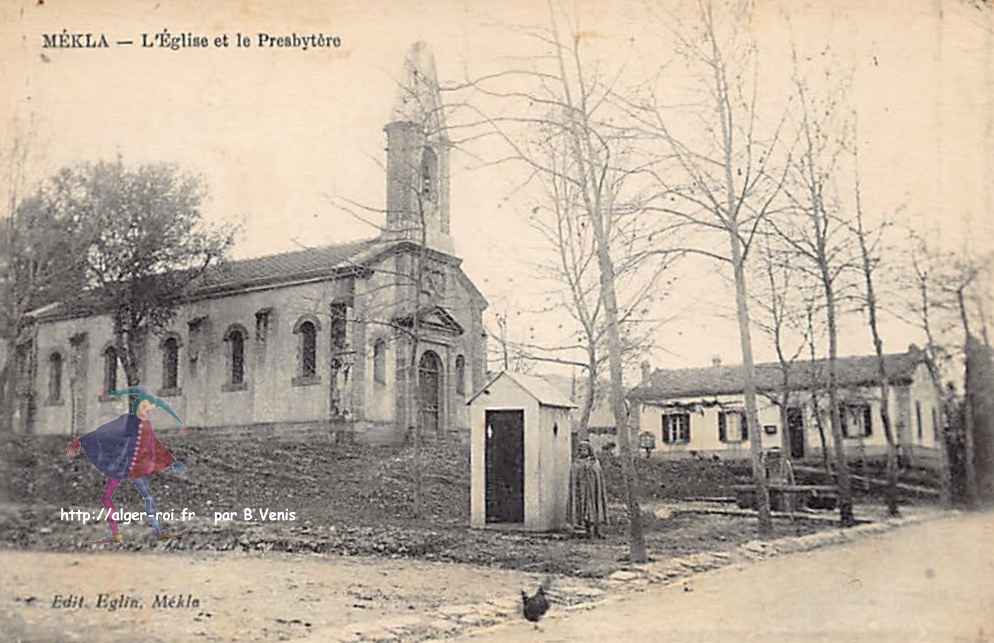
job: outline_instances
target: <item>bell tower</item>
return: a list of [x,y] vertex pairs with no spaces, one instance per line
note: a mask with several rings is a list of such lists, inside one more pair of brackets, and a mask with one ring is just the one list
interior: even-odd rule
[[449,144],[437,79],[434,57],[425,42],[417,42],[409,49],[405,59],[390,120],[384,129],[387,137],[387,186],[385,238],[411,240],[420,243],[423,221],[427,247],[448,254],[455,254],[449,226]]

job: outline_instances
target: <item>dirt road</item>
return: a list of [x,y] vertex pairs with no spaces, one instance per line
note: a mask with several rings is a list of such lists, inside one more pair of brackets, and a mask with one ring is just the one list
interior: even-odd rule
[[929,522],[852,543],[847,545],[717,570],[671,586],[648,589],[640,595],[609,602],[592,610],[565,614],[554,609],[538,630],[521,620],[460,640],[470,643],[515,641],[578,642],[588,641],[759,642],[988,643],[994,640],[994,513],[984,513]]
[[[309,555],[192,554],[188,555],[102,552],[90,554],[47,553],[4,550],[0,552],[0,631],[2,640],[59,641],[111,642],[140,640],[147,641],[268,641],[291,640],[314,632],[416,613],[448,604],[514,598],[521,587],[534,583],[534,575],[451,564]],[[67,604],[80,597],[86,602],[82,607],[52,607]],[[173,607],[162,605],[172,598]]]

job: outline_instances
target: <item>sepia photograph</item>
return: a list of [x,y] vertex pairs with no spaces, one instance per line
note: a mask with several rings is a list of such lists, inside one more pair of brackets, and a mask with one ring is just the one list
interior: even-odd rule
[[994,110],[994,4],[989,0],[549,0],[545,2],[297,0],[0,0],[0,641],[40,643],[566,641],[981,643],[994,640]]

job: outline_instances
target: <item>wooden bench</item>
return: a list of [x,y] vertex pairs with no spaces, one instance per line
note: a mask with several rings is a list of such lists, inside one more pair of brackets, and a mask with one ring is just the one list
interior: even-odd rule
[[[837,503],[837,494],[836,487],[832,485],[805,485],[768,483],[769,488],[771,509],[775,511],[787,511],[791,506],[795,509],[805,507],[820,509],[834,509]],[[730,487],[736,494],[736,502],[739,507],[745,509],[754,509],[757,505],[754,484],[741,484]]]

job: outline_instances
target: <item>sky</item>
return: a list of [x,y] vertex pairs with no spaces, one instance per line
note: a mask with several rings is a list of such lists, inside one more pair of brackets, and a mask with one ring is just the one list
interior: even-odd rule
[[[69,162],[122,157],[126,163],[169,162],[204,176],[210,191],[205,210],[208,219],[242,224],[234,256],[247,257],[371,236],[376,230],[335,207],[334,200],[344,198],[382,208],[385,195],[383,127],[390,113],[405,52],[414,41],[425,40],[433,50],[442,84],[516,64],[523,48],[513,25],[542,24],[548,7],[520,0],[499,4],[462,0],[427,2],[153,2],[0,0],[0,129],[5,147],[15,131],[27,132],[31,147],[30,179],[40,178]],[[990,33],[994,26],[953,0],[803,2],[760,1],[751,28],[762,53],[761,69],[771,110],[782,106],[791,41],[808,53],[831,49],[831,57],[855,75],[849,100],[858,115],[865,200],[869,211],[898,212],[900,220],[952,250],[991,248],[992,231],[989,123],[994,92]],[[542,245],[527,223],[528,204],[517,191],[521,169],[481,166],[479,159],[494,151],[477,148],[452,157],[451,226],[464,269],[491,302],[491,311],[511,311],[511,338],[555,343],[565,321],[558,313],[530,314],[545,301],[547,285],[536,282],[531,264]],[[649,360],[656,367],[702,366],[718,355],[727,364],[741,361],[729,282],[712,263],[693,261],[683,264],[659,314],[675,319],[661,328]],[[645,13],[649,2],[573,3],[592,55],[606,67],[623,65],[633,73],[648,73],[671,58],[667,31]],[[202,36],[252,34],[252,48],[148,48],[112,44],[164,32]],[[257,34],[321,33],[340,37],[341,47],[303,50],[258,47]],[[43,35],[65,31],[107,36],[110,49],[43,49]],[[853,316],[842,326],[841,354],[867,353],[872,349],[865,324]],[[884,319],[886,349],[898,351],[923,338],[896,319]],[[653,4],[653,14],[687,15],[681,4]],[[757,336],[755,350],[758,360],[773,359],[772,347]],[[687,81],[675,71],[667,84]]]

